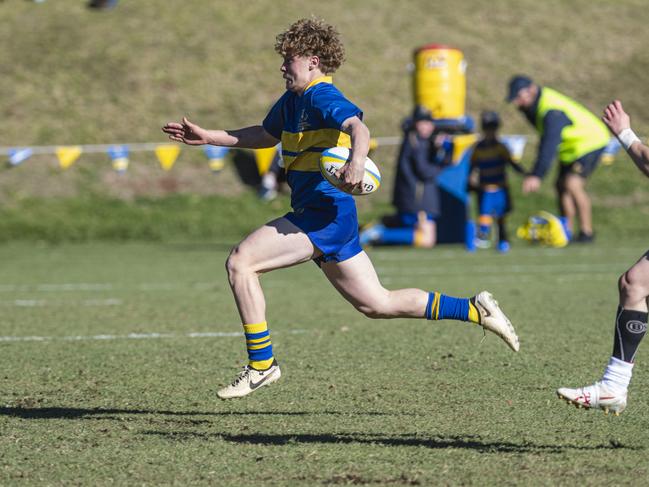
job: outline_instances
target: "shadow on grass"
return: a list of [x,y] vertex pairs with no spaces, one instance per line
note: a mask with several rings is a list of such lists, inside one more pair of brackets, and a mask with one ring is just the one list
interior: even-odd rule
[[645,450],[641,447],[627,446],[612,442],[608,444],[592,445],[554,445],[538,444],[527,441],[517,443],[505,441],[492,441],[484,440],[475,435],[459,436],[435,436],[429,437],[406,435],[385,436],[362,433],[338,434],[263,434],[235,435],[224,433],[145,431],[143,434],[161,437],[174,441],[201,440],[221,440],[234,443],[274,446],[279,446],[291,444],[363,444],[387,446],[423,447],[433,449],[447,449],[451,448],[473,450],[482,453],[543,453],[560,454],[569,451],[586,451],[622,449],[629,450]]
[[147,409],[101,408],[75,408],[53,407],[0,407],[0,416],[10,416],[25,419],[76,419],[95,418],[112,419],[111,415],[151,415],[174,416],[218,416],[222,417],[235,416],[299,416],[322,415],[367,416],[380,416],[393,415],[392,413],[372,412],[319,411],[315,412],[297,411],[178,411]]
[[[364,444],[388,446],[423,447],[433,449],[445,449],[452,448],[474,450],[481,453],[564,453],[571,450],[586,451],[623,449],[628,450],[645,450],[641,447],[629,446],[615,442],[597,445],[555,445],[537,444],[529,441],[513,442],[484,440],[477,435],[455,436],[436,436],[426,437],[406,434],[389,436],[369,433],[321,434],[239,434],[196,432],[188,431],[178,432],[147,430],[141,435],[156,436],[172,441],[225,441],[233,443],[278,446],[292,444]],[[327,411],[178,411],[149,409],[105,408],[26,407],[0,407],[0,415],[32,420],[49,419],[86,420],[124,420],[118,415],[142,415],[182,417],[203,416],[233,417],[238,416],[315,416],[324,415],[353,416],[382,416],[407,415],[407,412],[388,413],[372,411],[365,412]],[[210,421],[190,421],[190,423],[206,423]]]

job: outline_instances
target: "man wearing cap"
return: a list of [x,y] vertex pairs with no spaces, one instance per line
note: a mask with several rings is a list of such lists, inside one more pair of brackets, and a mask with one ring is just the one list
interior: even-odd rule
[[542,179],[550,168],[556,154],[561,165],[556,183],[560,210],[567,221],[567,226],[572,234],[575,216],[578,216],[580,232],[574,241],[585,243],[592,242],[594,237],[592,224],[591,201],[586,189],[586,180],[596,167],[603,151],[609,140],[609,136],[605,125],[593,114],[581,104],[550,88],[537,85],[527,76],[517,75],[510,79],[507,101],[512,102],[520,110],[539,133],[541,138],[535,163],[529,175],[524,178],[522,185],[523,193],[536,192],[540,187]]

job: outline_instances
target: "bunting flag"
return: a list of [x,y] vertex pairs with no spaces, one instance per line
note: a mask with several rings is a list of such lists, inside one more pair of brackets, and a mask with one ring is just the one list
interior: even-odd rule
[[121,174],[125,172],[128,168],[129,163],[128,154],[128,146],[113,146],[109,147],[108,152],[110,158],[112,162],[112,166],[114,170]]
[[378,146],[378,140],[375,138],[370,138],[369,145],[369,151],[375,150]]
[[59,165],[64,170],[68,168],[79,158],[82,153],[82,148],[79,146],[61,146],[56,148],[56,154],[59,161]]
[[258,171],[260,175],[264,175],[270,167],[277,152],[277,146],[273,146],[275,147],[256,149],[254,150],[256,163],[257,163]]
[[517,162],[521,160],[523,155],[527,140],[527,137],[522,135],[507,135],[499,137],[499,138],[504,145],[506,145],[511,154],[513,160]]
[[609,165],[613,164],[614,160],[617,153],[621,148],[621,144],[616,137],[612,137],[609,141],[602,154],[601,160],[603,165]]
[[207,144],[204,148],[204,152],[208,160],[209,166],[213,173],[218,173],[223,169],[224,165],[224,160],[225,156],[229,151],[228,147],[215,146]]
[[168,171],[172,168],[178,157],[180,153],[180,146],[173,144],[163,144],[155,147],[155,153],[158,159],[163,170]]
[[30,148],[11,148],[8,153],[8,163],[12,166],[16,166],[20,164],[29,158],[33,155],[33,150]]
[[477,141],[477,134],[459,134],[445,140],[443,143],[446,150],[452,150],[452,162],[456,163],[461,160],[467,150]]

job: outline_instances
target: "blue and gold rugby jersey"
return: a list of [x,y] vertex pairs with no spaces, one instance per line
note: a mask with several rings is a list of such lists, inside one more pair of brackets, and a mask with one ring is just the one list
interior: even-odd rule
[[291,203],[293,208],[302,207],[322,197],[322,193],[334,198],[346,198],[351,196],[336,189],[322,177],[319,168],[319,162],[322,151],[335,146],[351,147],[351,137],[340,130],[345,119],[355,116],[362,118],[362,111],[348,100],[344,96],[332,83],[332,77],[326,76],[312,81],[301,97],[289,90],[276,102],[264,120],[262,125],[268,133],[281,140],[284,165],[287,171],[287,181],[292,190]]
[[512,165],[518,172],[522,171],[519,165],[512,161],[511,155],[507,147],[502,143],[498,141],[489,141],[482,139],[475,146],[471,158],[471,169],[478,169],[479,179],[479,185],[481,189],[491,189],[507,187],[507,178],[506,169],[508,165]]

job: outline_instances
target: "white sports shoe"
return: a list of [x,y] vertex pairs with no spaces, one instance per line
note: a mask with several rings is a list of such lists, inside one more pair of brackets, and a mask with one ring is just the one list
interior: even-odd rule
[[475,296],[474,303],[480,315],[480,325],[485,329],[494,333],[504,340],[513,351],[517,352],[520,348],[519,339],[510,321],[499,307],[498,303],[489,292],[483,291]]
[[248,365],[244,366],[242,370],[237,376],[232,383],[219,390],[217,394],[219,398],[224,399],[236,398],[245,396],[263,386],[267,386],[278,380],[281,376],[281,372],[276,360],[272,364],[268,369],[262,371],[254,369]]
[[617,416],[626,408],[627,398],[627,392],[616,392],[611,390],[602,383],[598,381],[592,385],[580,388],[558,388],[557,395],[562,399],[578,408],[585,408],[587,409],[594,408],[603,409],[606,415],[611,411]]

